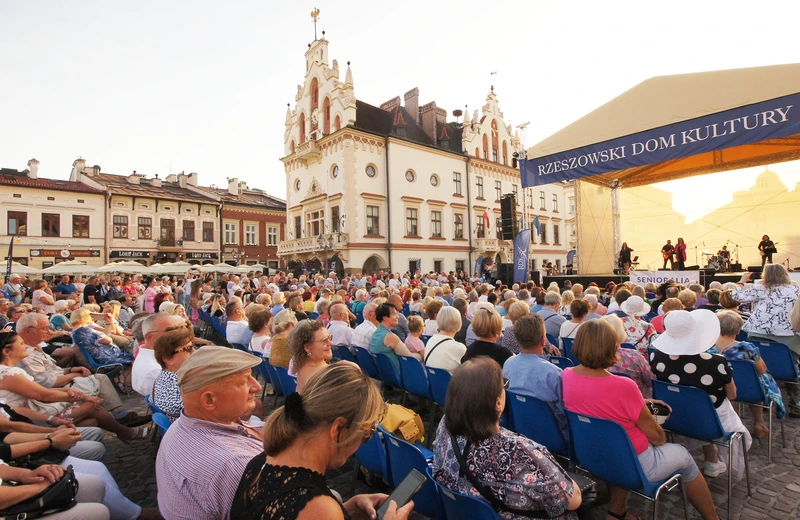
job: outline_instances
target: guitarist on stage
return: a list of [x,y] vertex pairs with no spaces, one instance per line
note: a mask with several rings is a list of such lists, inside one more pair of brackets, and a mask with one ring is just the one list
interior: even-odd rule
[[761,242],[758,245],[758,249],[762,257],[762,268],[767,262],[772,264],[772,255],[777,252],[776,245],[773,241],[771,241],[768,235],[763,235]]
[[670,265],[671,270],[673,266],[675,247],[671,244],[671,240],[667,240],[666,244],[662,248],[661,250],[664,261],[663,268],[666,268],[668,261]]

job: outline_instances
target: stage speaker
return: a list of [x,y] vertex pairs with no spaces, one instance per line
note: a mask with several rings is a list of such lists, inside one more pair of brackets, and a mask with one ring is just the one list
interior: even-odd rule
[[672,269],[670,268],[658,268],[658,271],[672,271]]
[[516,235],[519,231],[519,225],[517,213],[516,196],[512,193],[501,196],[501,231],[503,240],[513,240]]
[[713,268],[705,268],[701,270],[703,271],[705,276],[714,276],[716,272],[717,271]]
[[683,269],[686,270],[700,270],[700,266],[698,265],[693,265],[691,266],[687,266]]
[[743,270],[742,265],[741,263],[737,263],[735,264],[731,264],[729,270],[729,272],[740,272]]
[[748,266],[747,271],[753,273],[760,273],[763,271],[763,267],[761,266]]
[[612,272],[616,275],[625,275],[625,271],[624,268],[615,268]]
[[513,285],[514,265],[513,263],[506,263],[502,264],[498,264],[497,275],[497,279],[501,281],[504,284],[510,287]]

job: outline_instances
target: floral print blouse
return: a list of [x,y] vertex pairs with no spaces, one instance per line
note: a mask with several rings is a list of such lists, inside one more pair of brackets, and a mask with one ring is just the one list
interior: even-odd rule
[[[527,511],[545,511],[554,519],[578,519],[575,514],[566,510],[574,491],[572,480],[545,447],[523,436],[500,427],[500,433],[471,447],[466,462],[477,478],[488,487],[498,499],[512,508]],[[459,465],[454,453],[449,434],[443,418],[439,426],[434,446],[433,476],[442,485],[463,494],[481,499],[481,495],[469,482],[466,477],[459,476]],[[498,512],[501,518],[511,520],[524,517],[507,512]],[[463,452],[466,441],[465,437],[457,437],[459,448]]]
[[652,397],[652,380],[653,376],[651,368],[646,357],[641,354],[638,350],[623,348],[618,348],[617,353],[619,360],[609,371],[613,372],[627,374],[636,384],[645,399]]
[[655,327],[650,323],[633,316],[627,315],[622,319],[628,337],[627,342],[635,346],[638,351],[647,359],[648,354],[648,349],[653,341],[658,337]]
[[793,336],[794,332],[791,327],[789,317],[792,309],[800,294],[800,286],[794,285],[780,285],[768,290],[762,283],[746,285],[733,291],[731,295],[738,302],[754,302],[751,317],[746,321],[743,327],[743,331],[776,336]]

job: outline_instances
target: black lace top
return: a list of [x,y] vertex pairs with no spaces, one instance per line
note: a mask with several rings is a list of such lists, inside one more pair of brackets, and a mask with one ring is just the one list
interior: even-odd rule
[[[230,518],[245,520],[292,520],[297,518],[299,514],[311,500],[318,496],[329,496],[338,501],[327,486],[325,476],[308,469],[266,464],[266,454],[262,452],[248,463],[236,492],[231,509]],[[345,520],[350,518],[343,507],[342,509]]]

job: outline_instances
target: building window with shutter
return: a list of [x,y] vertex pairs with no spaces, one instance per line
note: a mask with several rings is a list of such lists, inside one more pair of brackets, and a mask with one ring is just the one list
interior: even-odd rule
[[113,238],[128,238],[128,216],[115,215],[112,217],[113,225]]
[[138,235],[139,239],[152,239],[152,219],[149,217],[138,217]]

